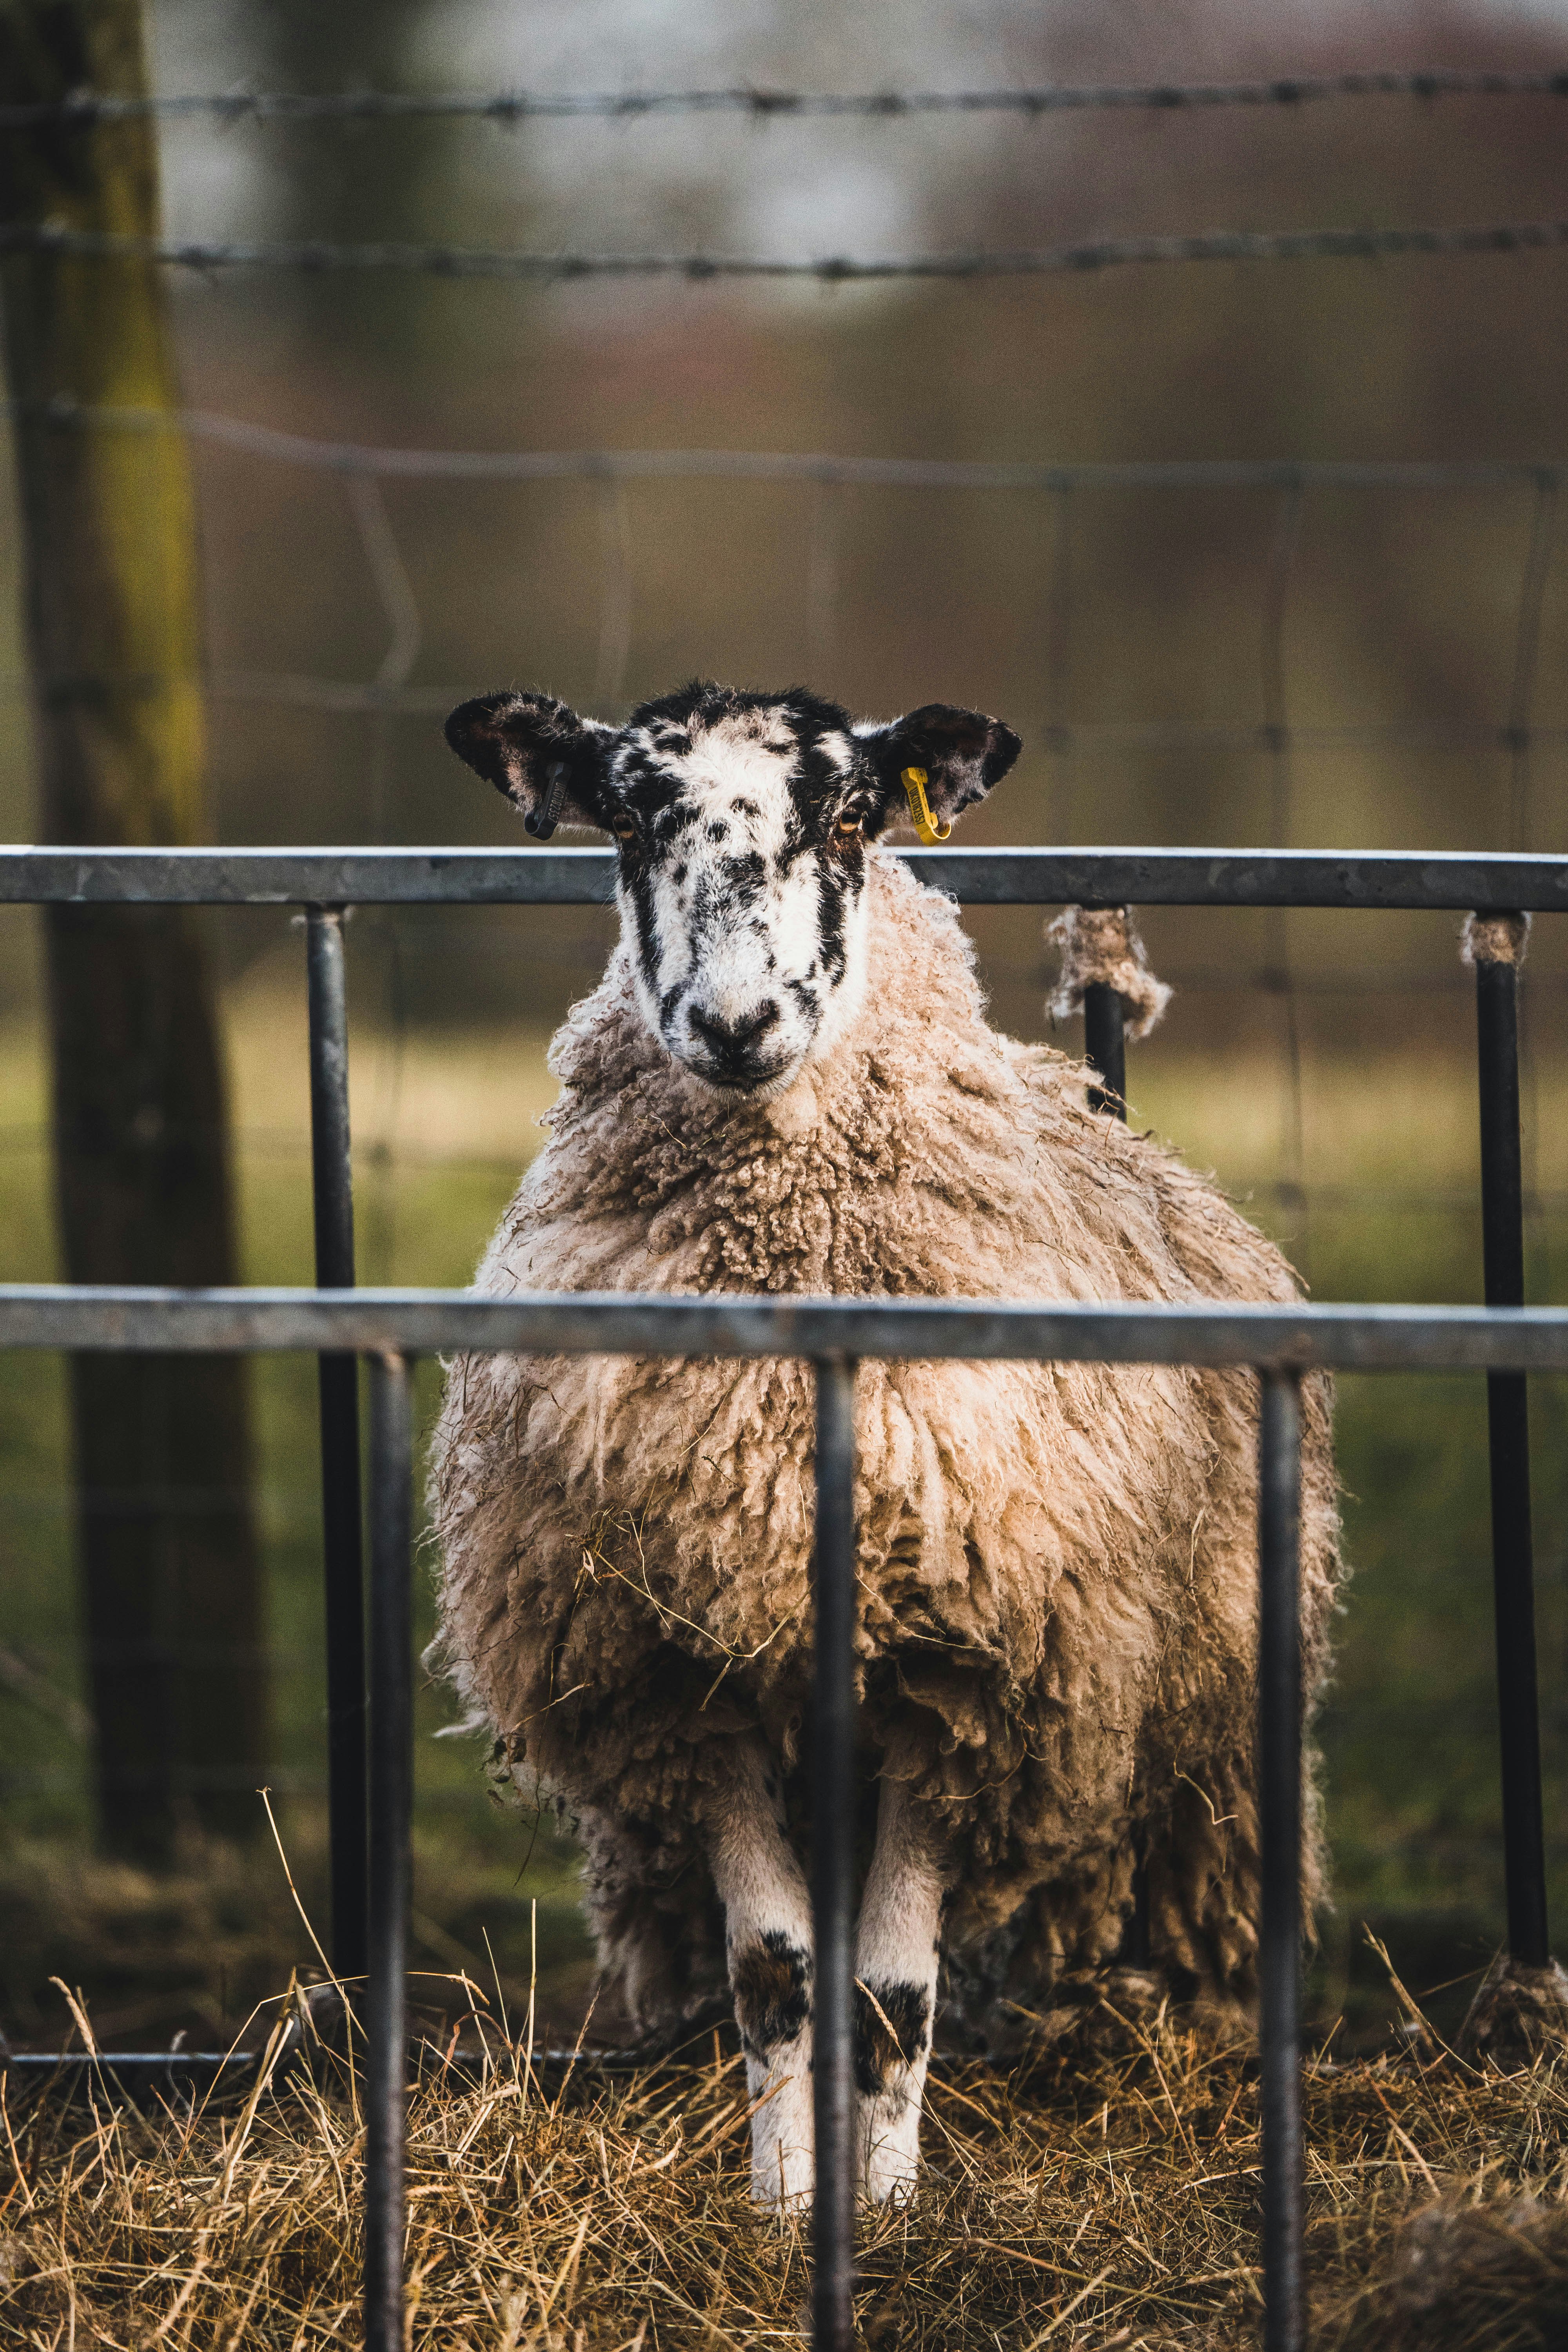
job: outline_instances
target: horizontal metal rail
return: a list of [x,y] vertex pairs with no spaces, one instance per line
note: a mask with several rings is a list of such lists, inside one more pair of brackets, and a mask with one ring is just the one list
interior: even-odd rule
[[[908,850],[896,853],[921,880],[970,904],[1141,905],[1493,912],[1568,910],[1568,857],[1553,856],[1261,849],[1098,847]],[[606,849],[359,848],[101,849],[17,845],[0,847],[0,903],[278,905],[510,904],[604,904],[614,898],[616,853]]]
[[738,1294],[522,1293],[505,1297],[447,1290],[259,1288],[197,1291],[118,1286],[0,1285],[0,1349],[205,1352],[298,1351],[384,1355],[458,1351],[691,1356],[1078,1360],[1360,1370],[1568,1370],[1568,1308],[1294,1304],[1019,1303],[966,1299],[879,1298]]
[[[101,2083],[141,2107],[154,2107],[170,2099],[244,2097],[267,2063],[266,2047],[217,2050],[0,2051],[0,2076],[29,2096],[44,2093],[65,2102],[86,2101]],[[631,2075],[648,2063],[642,2053],[543,2043],[526,2048],[526,2063],[535,2074],[559,2078],[575,2074],[592,2081]],[[499,2063],[510,2067],[510,2057],[477,2043],[450,2045],[410,2033],[405,2055],[411,2072],[428,2065],[466,2083],[495,2076]],[[313,2062],[298,2036],[274,2057],[268,2079],[277,2085]]]

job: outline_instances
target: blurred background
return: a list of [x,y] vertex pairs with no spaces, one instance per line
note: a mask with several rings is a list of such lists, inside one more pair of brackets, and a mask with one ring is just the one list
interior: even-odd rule
[[[207,719],[206,829],[222,844],[519,842],[506,806],[444,751],[439,720],[456,699],[508,682],[542,687],[604,718],[696,672],[762,687],[802,681],[870,715],[942,698],[1004,714],[1026,737],[1018,770],[967,828],[969,842],[1563,849],[1568,758],[1568,552],[1544,572],[1551,506],[1525,476],[1426,487],[934,488],[788,480],[345,478],[309,448],[194,437]],[[461,451],[719,450],[1036,464],[1194,458],[1563,461],[1568,407],[1568,252],[1459,258],[1196,265],[963,285],[498,284],[379,275],[169,272],[167,299],[186,406],[321,443]],[[616,121],[163,124],[158,141],[169,235],[433,240],[554,250],[889,253],[1200,230],[1568,217],[1566,102],[1547,97],[1359,100],[1254,110],[830,121],[689,116]],[[1553,70],[1568,61],[1568,0],[1436,7],[921,0],[801,11],[768,0],[279,5],[162,0],[145,13],[157,89],[898,88],[1244,79],[1387,67]],[[1450,918],[1149,912],[1143,929],[1175,1003],[1128,1073],[1133,1116],[1216,1171],[1325,1297],[1472,1300],[1481,1294],[1472,992]],[[1502,1929],[1483,1390],[1479,1381],[1345,1381],[1340,1439],[1353,1568],[1321,1732],[1337,1893],[1318,1969],[1319,2011],[1368,2030],[1383,2013],[1368,1923],[1447,2015]],[[248,1782],[223,1836],[196,1803],[157,1863],[92,1848],[91,1705],[72,1547],[70,1423],[63,1365],[0,1358],[0,1894],[11,1922],[0,1964],[5,2030],[47,2042],[66,2025],[51,1972],[89,1986],[106,2038],[230,2032],[309,1950]],[[549,1034],[603,966],[613,919],[595,910],[362,911],[349,926],[361,1280],[464,1282],[539,1136]],[[590,1979],[570,1853],[543,1825],[492,1808],[473,1744],[423,1738],[418,1759],[421,1966],[468,1969],[569,2024]],[[324,1740],[314,1369],[265,1361],[249,1381],[268,1709],[264,1767],[308,1908],[324,1914]],[[301,1282],[311,1271],[302,932],[284,912],[202,918],[218,987],[242,1279]],[[52,1279],[59,1269],[39,919],[0,908],[0,1278]],[[1543,919],[1522,984],[1529,1297],[1561,1298],[1568,1240],[1568,942]],[[1568,1396],[1544,1381],[1532,1392],[1548,1843],[1560,1950],[1568,1940]],[[17,510],[0,520],[0,833],[42,838]],[[1055,967],[1035,911],[971,913],[997,1023],[1037,1038]]]

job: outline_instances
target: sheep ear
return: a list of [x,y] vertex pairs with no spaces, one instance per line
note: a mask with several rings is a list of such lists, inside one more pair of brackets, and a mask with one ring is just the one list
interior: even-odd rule
[[1022,747],[1020,738],[1001,721],[973,710],[935,704],[922,707],[886,725],[862,724],[853,730],[858,746],[870,761],[881,785],[885,817],[891,822],[908,811],[903,776],[905,769],[924,770],[926,803],[938,826],[949,826],[959,814],[980,801],[1011,769]]
[[505,794],[521,812],[526,830],[537,839],[548,839],[560,824],[607,830],[610,817],[608,787],[609,754],[615,730],[600,722],[582,720],[568,706],[544,694],[500,692],[467,701],[450,715],[444,730],[448,746],[483,778]]

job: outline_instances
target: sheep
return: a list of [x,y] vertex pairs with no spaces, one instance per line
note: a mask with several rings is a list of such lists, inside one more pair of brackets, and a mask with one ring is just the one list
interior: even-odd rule
[[[450,745],[543,835],[561,821],[615,836],[621,934],[600,986],[571,1013],[551,1052],[561,1098],[475,1278],[481,1293],[578,1288],[1096,1299],[1293,1299],[1287,1262],[1212,1185],[1152,1140],[1089,1108],[1084,1065],[991,1029],[955,907],[877,845],[906,810],[939,839],[1011,769],[1020,739],[986,715],[932,704],[889,723],[861,723],[803,689],[764,694],[696,682],[609,727],[541,694],[499,693],[462,705],[447,725]],[[856,1395],[859,1787],[867,1861],[856,1948],[858,2185],[873,2200],[910,2192],[942,1953],[951,1998],[976,2032],[1048,2009],[1056,1988],[1116,1962],[1142,1856],[1153,1962],[1177,1995],[1233,2007],[1254,1998],[1259,1893],[1254,1786],[1256,1389],[1249,1372],[1119,1365],[865,1362]],[[807,1888],[813,1411],[811,1370],[799,1362],[473,1358],[453,1363],[431,1456],[444,1668],[518,1786],[554,1796],[585,1843],[584,1895],[603,1969],[640,2034],[673,2034],[729,1985],[753,2100],[752,2194],[787,2207],[812,2189],[812,1933]],[[1306,1384],[1301,1580],[1307,1694],[1321,1682],[1339,1558],[1329,1393]],[[1321,1894],[1321,1841],[1310,1789],[1303,1895]]]

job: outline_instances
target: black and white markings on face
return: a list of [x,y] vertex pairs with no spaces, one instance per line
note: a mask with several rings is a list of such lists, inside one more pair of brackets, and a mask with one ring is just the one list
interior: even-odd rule
[[622,854],[617,893],[640,1005],[650,1029],[672,1055],[713,1088],[764,1100],[785,1090],[809,1058],[825,1051],[850,1023],[864,995],[866,971],[865,854],[857,805],[864,781],[869,814],[870,790],[847,715],[803,693],[770,698],[708,688],[643,706],[621,733],[609,771]]

